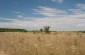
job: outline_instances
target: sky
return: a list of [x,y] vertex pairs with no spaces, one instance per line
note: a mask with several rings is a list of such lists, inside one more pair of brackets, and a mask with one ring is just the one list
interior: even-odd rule
[[85,29],[85,0],[0,0],[0,28],[18,28],[30,30],[39,30],[39,29],[44,27],[45,26],[49,26],[51,27],[50,30],[57,31],[84,31]]

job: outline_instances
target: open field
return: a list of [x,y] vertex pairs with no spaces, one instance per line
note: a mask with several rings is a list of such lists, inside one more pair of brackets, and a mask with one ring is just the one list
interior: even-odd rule
[[85,33],[73,32],[56,32],[48,34],[43,33],[39,33],[25,32],[0,32],[0,55],[85,55]]

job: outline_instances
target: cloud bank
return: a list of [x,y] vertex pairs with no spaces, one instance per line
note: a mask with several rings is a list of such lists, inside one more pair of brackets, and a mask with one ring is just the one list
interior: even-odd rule
[[[25,17],[19,14],[17,18],[12,19],[6,18],[0,18],[0,20],[6,21],[10,21],[8,22],[0,22],[0,27],[10,28],[8,27],[13,28],[22,28],[30,30],[33,30],[34,28],[34,30],[42,28],[44,26],[51,26],[51,30],[62,31],[76,31],[85,30],[85,4],[77,4],[74,9],[68,9],[67,11],[65,10],[58,9],[49,7],[41,6],[36,7],[38,8],[32,9],[33,10],[33,14],[36,14],[44,16],[44,18],[40,17],[42,18],[36,17]],[[18,13],[20,12],[15,12]],[[70,13],[71,11],[71,15]]]

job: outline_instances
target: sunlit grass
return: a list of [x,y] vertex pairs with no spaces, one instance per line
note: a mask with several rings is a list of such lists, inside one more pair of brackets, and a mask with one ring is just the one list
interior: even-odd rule
[[72,32],[54,32],[49,34],[41,33],[37,33],[35,34],[31,32],[25,32],[27,33],[21,32],[1,32],[0,35],[0,55],[85,55],[85,35],[84,33]]

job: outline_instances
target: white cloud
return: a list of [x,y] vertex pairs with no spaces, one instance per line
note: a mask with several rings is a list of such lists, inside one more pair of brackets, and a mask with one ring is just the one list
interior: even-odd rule
[[40,14],[46,16],[54,16],[59,15],[63,15],[67,14],[67,12],[63,10],[52,8],[39,6],[37,9],[33,9],[33,10],[35,13],[33,14]]
[[23,17],[25,14],[21,12],[17,11],[12,11],[12,13],[13,13],[19,18],[23,18]]
[[[38,29],[43,27],[44,26],[51,26],[51,30],[60,30],[64,31],[65,30],[66,31],[71,30],[69,31],[78,30],[85,30],[85,19],[80,19],[85,17],[85,15],[64,15],[60,17],[52,17],[38,18],[32,17],[31,21],[30,19],[29,21],[29,17],[23,17],[25,18],[23,19],[27,18],[25,19],[27,20],[23,20],[19,19],[11,20],[13,22],[5,22],[7,23],[3,22],[0,22],[0,26],[1,25],[0,27],[6,27],[17,28],[26,28],[27,30],[27,28],[31,30],[32,29]],[[30,16],[30,18],[31,18],[31,17]],[[28,18],[28,21],[27,19]],[[75,28],[74,29],[74,27],[75,27]]]
[[77,4],[76,6],[78,9],[85,10],[85,4]]
[[[0,27],[4,27],[17,28],[24,28],[32,30],[33,29],[38,29],[43,27],[44,26],[51,26],[51,30],[60,30],[65,31],[63,30],[67,31],[71,31],[76,30],[74,31],[79,30],[85,30],[85,16],[84,3],[81,7],[81,4],[77,4],[76,6],[77,7],[73,9],[69,9],[69,12],[67,11],[58,9],[46,7],[39,6],[37,9],[33,9],[34,13],[35,14],[39,14],[44,16],[48,16],[43,18],[31,17],[24,17],[23,15],[19,15],[18,14],[17,19],[12,19],[4,18],[0,18],[2,21],[2,19],[6,20],[10,20],[12,22],[0,22]],[[70,12],[72,12],[72,14],[68,14]]]
[[72,14],[85,14],[85,4],[77,4],[74,9],[67,9],[72,12],[74,13]]
[[22,15],[18,15],[17,18],[23,18],[23,16]]
[[59,3],[63,3],[65,1],[63,0],[51,0],[51,1]]
[[12,11],[12,13],[19,14],[21,14],[21,12],[17,11]]

